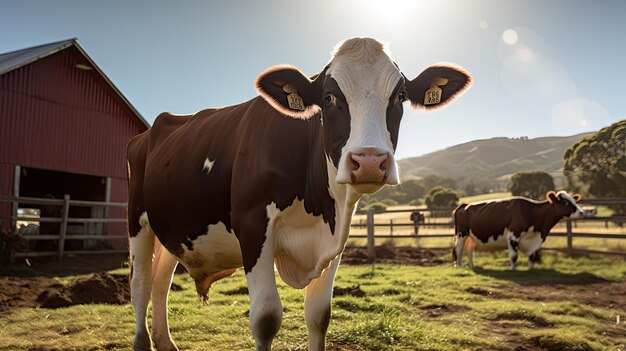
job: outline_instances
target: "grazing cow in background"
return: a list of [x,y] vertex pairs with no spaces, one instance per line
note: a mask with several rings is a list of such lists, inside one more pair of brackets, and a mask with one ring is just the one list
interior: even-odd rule
[[274,266],[285,283],[296,288],[307,288],[304,306],[309,350],[323,350],[329,322],[333,280],[349,233],[352,214],[360,197],[378,190],[385,185],[399,183],[396,163],[393,156],[397,143],[404,102],[409,99],[415,107],[435,109],[451,102],[471,84],[471,76],[462,68],[447,64],[438,64],[428,68],[413,80],[407,80],[378,41],[368,38],[352,38],[338,45],[328,65],[312,81],[292,66],[275,66],[260,74],[255,86],[261,96],[235,106],[200,111],[193,115],[181,116],[161,113],[151,129],[131,140],[128,146],[129,180],[128,221],[132,265],[131,294],[136,316],[135,350],[148,350],[152,347],[146,319],[148,301],[153,300],[153,339],[158,350],[178,350],[170,335],[167,318],[167,297],[175,266],[181,262],[195,281],[198,293],[206,299],[211,284],[243,266],[250,296],[250,327],[258,350],[269,350],[282,321],[282,305],[277,291]]
[[508,248],[511,267],[515,271],[519,249],[529,257],[528,266],[530,270],[539,258],[538,251],[553,227],[562,219],[566,217],[576,218],[584,213],[577,204],[582,197],[578,194],[570,195],[564,191],[555,192],[551,191],[546,194],[546,201],[537,201],[522,197],[515,197],[507,199],[487,201],[460,205],[454,210],[455,230],[455,247],[453,251],[453,258],[456,267],[462,265],[462,255],[468,236],[474,243],[467,245],[469,264],[473,268],[473,251],[475,247],[487,250],[495,250]]

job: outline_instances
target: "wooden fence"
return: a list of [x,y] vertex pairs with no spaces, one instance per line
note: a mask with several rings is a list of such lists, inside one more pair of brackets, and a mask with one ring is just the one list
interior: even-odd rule
[[[365,228],[367,234],[351,234],[350,239],[366,238],[368,256],[371,260],[375,258],[376,239],[407,239],[424,240],[440,238],[447,238],[452,239],[454,235],[454,221],[452,217],[453,208],[415,208],[411,209],[376,211],[374,210],[360,211],[355,215],[366,215],[365,221],[353,221],[351,229]],[[611,216],[593,216],[574,219],[566,218],[561,221],[565,226],[565,233],[551,233],[550,237],[558,237],[567,238],[567,251],[571,253],[593,253],[626,255],[626,251],[609,251],[591,250],[583,248],[574,248],[574,238],[613,239],[626,239],[626,234],[595,233],[578,231],[579,223],[595,221],[604,222],[604,227],[608,229],[608,223],[613,222],[622,228],[626,222],[626,212]],[[406,218],[416,210],[424,214],[428,214],[432,216],[426,216],[427,221],[418,223],[419,228],[438,228],[442,230],[425,235],[409,234],[411,235],[394,233],[394,228],[414,227],[416,223],[404,221],[399,223],[393,219],[377,220],[376,216],[394,213],[407,213]],[[594,199],[581,201],[581,206],[588,205],[598,206],[615,205],[626,205],[626,199]],[[428,221],[428,218],[438,218],[438,221]]]
[[[65,195],[63,199],[50,199],[19,197],[6,197],[0,196],[0,202],[8,202],[13,204],[14,214],[9,217],[0,217],[0,221],[10,220],[13,235],[17,221],[23,221],[43,223],[60,223],[59,233],[30,235],[24,235],[20,238],[27,241],[52,240],[58,241],[55,251],[35,251],[31,250],[11,252],[12,258],[29,257],[54,256],[60,259],[65,255],[78,254],[93,254],[128,253],[126,249],[65,250],[65,241],[72,240],[123,241],[126,247],[127,234],[125,224],[127,218],[119,217],[113,217],[107,209],[114,208],[120,208],[125,209],[127,203],[102,202],[71,200],[69,195]],[[454,223],[451,215],[453,208],[422,208],[418,209],[357,212],[357,215],[365,215],[365,221],[355,222],[350,226],[354,229],[365,228],[367,234],[351,234],[350,239],[367,238],[368,255],[371,259],[375,258],[375,247],[377,239],[398,239],[409,238],[419,240],[425,240],[439,238],[452,238],[454,234]],[[614,239],[626,239],[626,234],[595,233],[578,231],[578,224],[591,221],[604,221],[606,228],[610,221],[622,226],[626,223],[626,213],[617,215],[600,217],[587,217],[576,219],[564,219],[565,233],[552,233],[549,237],[562,237],[567,238],[567,250],[571,252],[578,251],[593,253],[614,254],[626,255],[626,252],[598,251],[574,248],[574,238]],[[442,230],[435,233],[424,235],[394,233],[394,228],[414,227],[415,223],[408,221],[395,224],[393,220],[382,221],[376,220],[376,216],[392,213],[407,213],[407,217],[416,210],[429,215],[425,217],[426,221],[417,223],[420,228],[436,228]],[[17,214],[18,203],[21,207],[25,205],[44,206],[59,206],[62,210],[61,217],[37,217],[21,216]],[[99,208],[105,208],[103,218],[75,218],[69,217],[71,206]],[[73,234],[68,234],[68,224],[103,224],[104,228],[99,235]],[[593,200],[583,200],[580,204],[597,206],[610,205],[626,205],[626,199],[595,199]],[[106,226],[110,224],[124,224],[120,234],[111,234]]]
[[[16,227],[18,221],[41,223],[60,223],[59,233],[50,233],[30,235],[26,234],[14,239],[28,242],[39,241],[57,241],[56,250],[50,251],[35,251],[31,249],[24,251],[7,250],[11,258],[55,256],[61,260],[64,255],[79,254],[94,254],[127,253],[128,249],[106,249],[82,250],[65,250],[67,240],[76,240],[85,242],[94,240],[101,241],[127,240],[125,217],[113,217],[108,209],[113,208],[126,208],[126,203],[103,202],[71,200],[69,195],[65,195],[63,199],[32,198],[26,197],[10,197],[0,196],[0,202],[9,202],[13,204],[13,215],[9,217],[0,217],[0,221],[10,221],[11,235],[17,234]],[[57,206],[61,208],[61,217],[36,217],[19,215],[17,211],[18,205],[22,207]],[[104,209],[102,218],[75,218],[69,217],[71,207],[87,207]],[[68,226],[72,224],[102,224],[99,235],[78,234],[68,234]],[[123,232],[119,234],[110,234],[107,226],[114,223],[123,224]]]

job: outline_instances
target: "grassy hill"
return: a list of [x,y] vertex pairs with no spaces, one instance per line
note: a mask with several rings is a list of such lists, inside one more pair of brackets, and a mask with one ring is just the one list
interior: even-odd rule
[[403,180],[416,179],[432,174],[455,179],[460,185],[472,183],[480,187],[487,187],[491,189],[504,189],[512,175],[518,171],[527,170],[544,170],[553,176],[557,185],[562,184],[563,155],[568,147],[592,133],[586,133],[565,137],[544,137],[532,139],[514,139],[503,137],[474,141],[457,145],[421,156],[405,159],[398,161]]

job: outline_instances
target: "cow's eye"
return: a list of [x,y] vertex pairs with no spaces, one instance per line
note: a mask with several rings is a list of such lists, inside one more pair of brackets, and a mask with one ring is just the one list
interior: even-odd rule
[[406,92],[403,91],[398,94],[398,99],[399,103],[402,103],[409,99],[408,98]]
[[336,97],[332,94],[329,93],[324,96],[324,103],[327,105],[336,105]]

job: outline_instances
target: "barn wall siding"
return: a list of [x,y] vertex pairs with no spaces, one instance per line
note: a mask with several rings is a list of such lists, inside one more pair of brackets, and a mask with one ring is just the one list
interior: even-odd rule
[[0,150],[0,163],[19,164],[23,166],[76,173],[121,178],[126,178],[125,147],[131,137],[144,131],[146,127],[96,70],[84,71],[73,67],[77,63],[87,63],[86,58],[73,46],[62,51],[0,76],[0,139],[2,143]]

